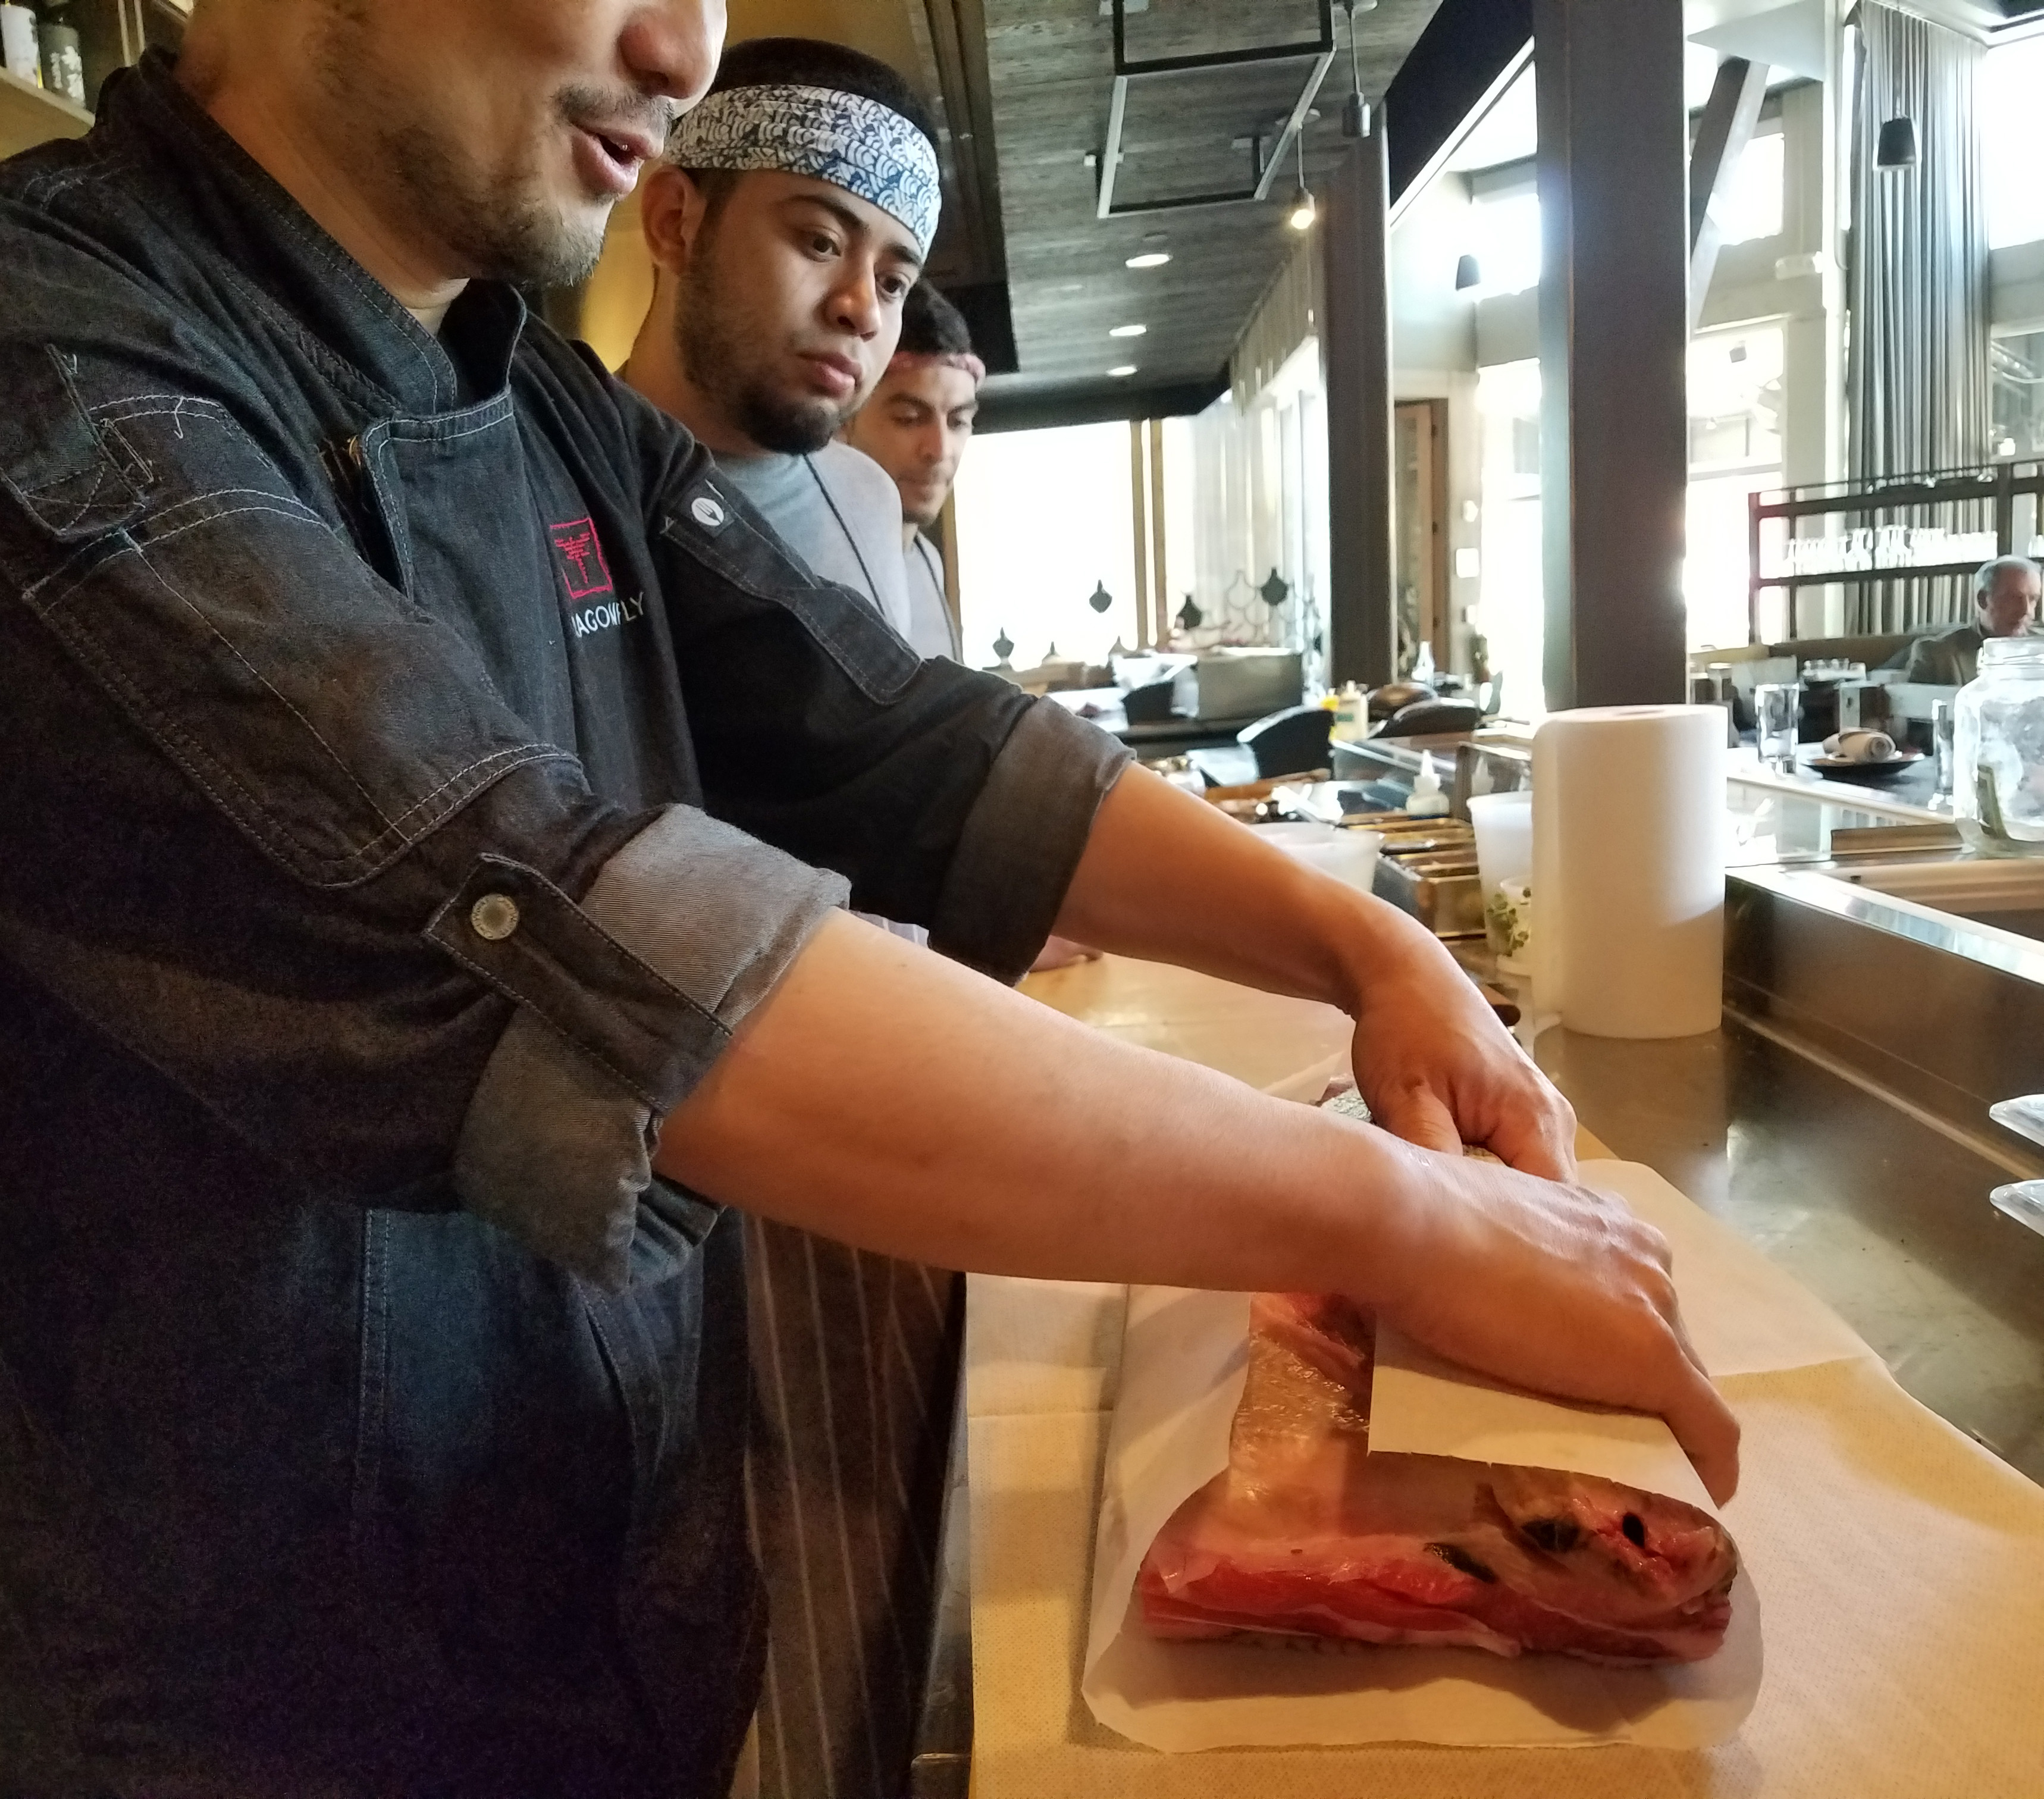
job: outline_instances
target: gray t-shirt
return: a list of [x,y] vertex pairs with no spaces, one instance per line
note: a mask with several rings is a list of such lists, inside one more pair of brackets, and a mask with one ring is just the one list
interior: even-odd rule
[[[717,465],[769,522],[784,543],[820,579],[842,585],[866,597],[898,632],[908,638],[912,618],[901,544],[901,517],[898,490],[883,469],[863,453],[834,439],[812,455],[716,456]],[[919,927],[861,913],[889,932],[917,944],[927,943],[928,932]]]
[[716,456],[717,465],[816,575],[865,596],[896,630],[911,640],[912,614],[901,547],[901,516],[898,490],[884,470],[863,453],[835,439],[812,455]]
[[905,553],[910,628],[906,634],[912,647],[926,659],[941,655],[962,661],[962,644],[945,595],[943,559],[937,549],[920,532],[909,539]]

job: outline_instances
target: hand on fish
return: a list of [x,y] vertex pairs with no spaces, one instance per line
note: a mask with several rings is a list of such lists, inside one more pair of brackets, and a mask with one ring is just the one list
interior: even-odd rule
[[1585,1186],[1539,1180],[1493,1163],[1407,1149],[1419,1163],[1395,1214],[1393,1251],[1354,1290],[1407,1333],[1454,1362],[1560,1397],[1655,1413],[1665,1418],[1715,1499],[1727,1500],[1738,1486],[1739,1426],[1697,1359],[1680,1316],[1666,1240],[1616,1197]]

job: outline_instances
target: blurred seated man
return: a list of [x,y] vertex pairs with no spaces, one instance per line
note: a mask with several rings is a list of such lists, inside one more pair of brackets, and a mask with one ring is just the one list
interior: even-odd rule
[[1988,639],[2028,635],[2038,609],[2040,592],[2039,566],[2026,558],[2011,555],[1988,562],[1978,571],[1974,579],[1975,621],[1938,636],[1919,639],[1911,647],[1904,678],[1911,683],[1956,686],[1968,684],[1976,678],[1981,647]]

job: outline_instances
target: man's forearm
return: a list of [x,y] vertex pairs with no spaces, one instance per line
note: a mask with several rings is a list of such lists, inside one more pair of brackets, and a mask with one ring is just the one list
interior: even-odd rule
[[1354,1067],[1358,1083],[1380,1121],[1398,1135],[1445,1151],[1466,1143],[1486,1146],[1516,1167],[1554,1178],[1573,1175],[1574,1125],[1570,1109],[1517,1049],[1440,943],[1408,915],[1299,863],[1204,802],[1139,769],[1130,768],[1103,801],[1055,928],[1107,949],[1181,964],[1258,987],[1339,1005],[1358,1020]]
[[1313,871],[1210,805],[1141,768],[1129,767],[1105,798],[1055,928],[1058,933],[1115,953],[1174,963],[1259,988],[1348,1007],[1368,967],[1396,948],[1439,950],[1406,915]]
[[1416,1163],[1385,1137],[1269,1097],[1198,1066],[1122,1044],[863,924],[842,917],[827,924],[663,1134],[657,1166],[699,1192],[864,1247],[947,1266],[1042,1277],[1281,1289],[1330,1283],[1369,1297],[1379,1225],[1415,1189]]

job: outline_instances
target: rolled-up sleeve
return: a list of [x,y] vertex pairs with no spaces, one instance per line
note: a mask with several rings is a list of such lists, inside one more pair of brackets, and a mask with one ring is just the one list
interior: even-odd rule
[[[650,1151],[659,1119],[705,1074],[734,1031],[793,961],[817,923],[844,901],[847,885],[690,807],[664,811],[604,865],[578,909],[498,867],[436,919],[434,934],[521,1005],[483,1070],[461,1131],[455,1176],[464,1203],[552,1259],[612,1289],[628,1282],[640,1209],[653,1184]],[[554,939],[594,935],[602,947],[582,960],[612,964],[609,979],[528,984],[523,971],[574,949]]]
[[995,760],[979,795],[965,819],[953,860],[940,890],[931,927],[932,946],[998,978],[1012,981],[1028,969],[1049,936],[1081,857],[1099,803],[1133,758],[1119,740],[1052,701],[1043,700],[1021,716]]
[[1083,851],[1101,799],[1131,758],[1114,739],[1051,702],[1034,699],[1001,678],[939,659],[924,661],[854,592],[809,577],[707,458],[674,444],[657,421],[643,427],[667,460],[654,471],[653,532],[708,808],[755,836],[847,878],[859,909],[931,929],[932,947],[1001,980],[1017,978],[1042,948]]

